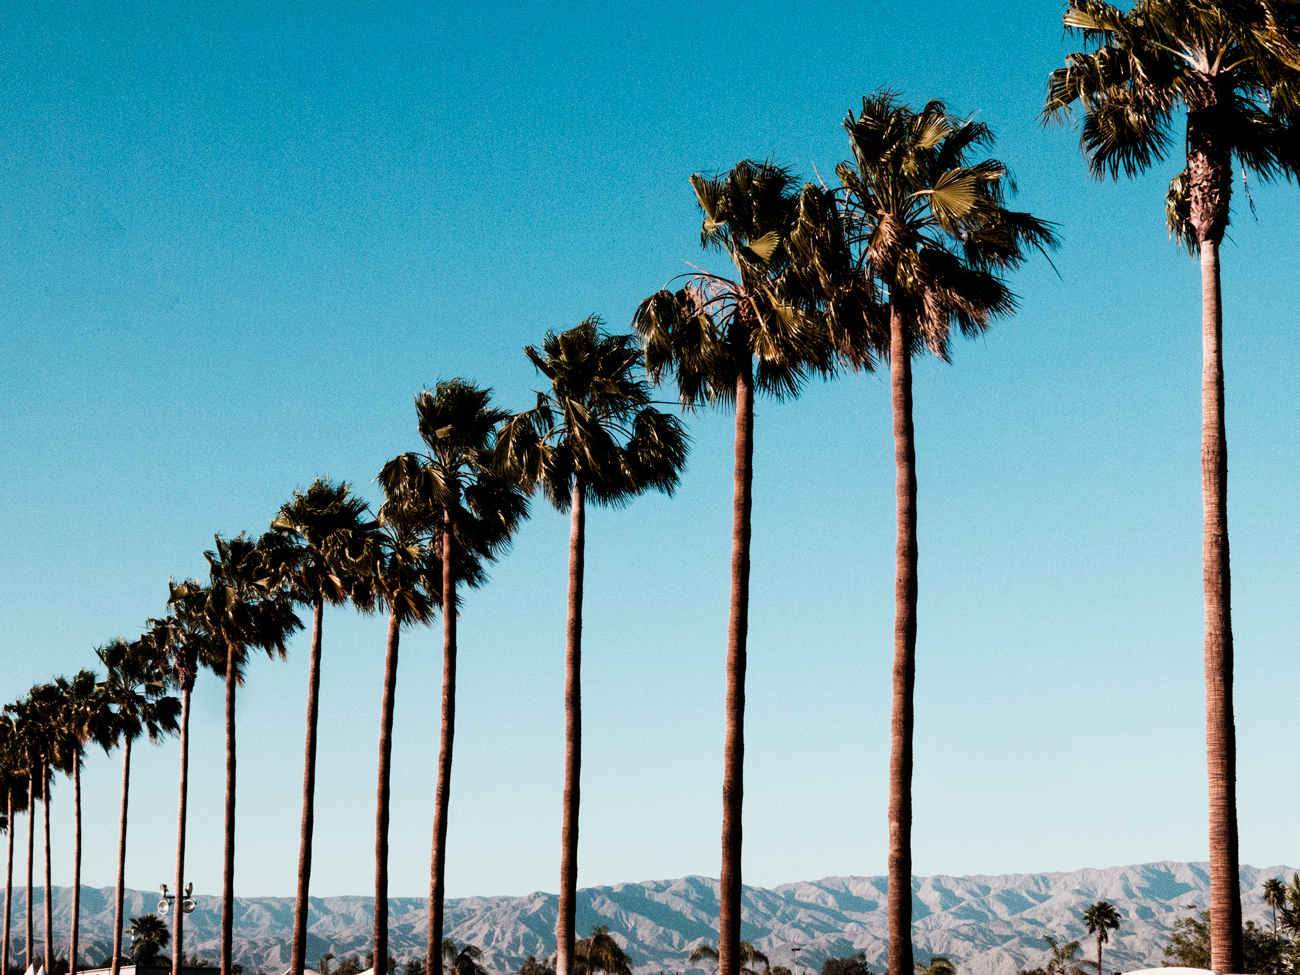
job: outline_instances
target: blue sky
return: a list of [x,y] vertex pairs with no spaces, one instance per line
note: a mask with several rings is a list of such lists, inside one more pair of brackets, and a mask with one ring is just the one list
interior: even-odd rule
[[[0,13],[0,303],[5,352],[0,359],[0,700],[95,661],[91,649],[163,612],[168,578],[199,574],[214,532],[262,531],[292,490],[328,473],[375,501],[382,462],[417,444],[413,395],[443,377],[491,384],[501,405],[524,409],[540,384],[521,348],[594,312],[625,330],[638,301],[702,256],[688,175],[767,157],[828,180],[848,149],[839,123],[866,93],[887,85],[916,103],[935,96],[991,125],[1021,187],[1016,204],[1060,225],[1059,275],[1038,258],[1013,278],[1021,313],[916,372],[920,563],[914,854],[917,874],[1025,872],[1206,856],[1201,659],[1198,272],[1164,235],[1162,201],[1172,162],[1129,184],[1090,182],[1072,130],[1038,126],[1046,76],[1066,53],[1058,2],[817,4],[134,4],[13,6]],[[810,385],[797,402],[758,405],[743,879],[757,885],[885,870],[887,738],[892,625],[894,471],[886,378],[868,373]],[[694,446],[680,492],[590,516],[584,664],[585,749],[580,885],[718,872],[724,630],[730,533],[731,417],[704,413],[689,419]],[[1286,730],[1297,681],[1300,428],[1295,187],[1251,187],[1259,217],[1251,218],[1238,184],[1234,223],[1223,255],[1242,861],[1262,865],[1293,860],[1300,792]],[[557,889],[562,755],[562,659],[567,521],[537,502],[512,551],[464,606],[448,873],[451,896]],[[314,894],[365,893],[370,887],[383,620],[327,611]],[[301,636],[285,664],[256,660],[239,702],[238,893],[288,895],[295,884],[307,641]],[[396,719],[392,893],[427,892],[441,637],[436,629],[404,636]],[[204,674],[195,693],[189,871],[199,892],[219,890],[222,776],[221,685]],[[136,750],[127,884],[148,889],[172,876],[177,745]],[[112,884],[119,765],[96,755],[86,766],[86,883]],[[69,788],[59,785],[54,806],[56,884],[71,880]]]

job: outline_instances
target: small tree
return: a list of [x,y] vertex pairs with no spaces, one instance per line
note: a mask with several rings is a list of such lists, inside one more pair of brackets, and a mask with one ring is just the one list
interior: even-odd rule
[[155,913],[147,913],[141,916],[130,918],[131,956],[137,965],[151,965],[156,962],[158,953],[170,943],[171,937],[170,932],[164,922]]
[[872,975],[866,959],[865,952],[858,952],[848,957],[836,958],[826,958],[821,969],[821,975]]

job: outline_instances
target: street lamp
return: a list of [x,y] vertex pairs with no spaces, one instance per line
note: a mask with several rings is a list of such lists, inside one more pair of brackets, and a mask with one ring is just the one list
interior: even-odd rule
[[[170,893],[166,884],[160,884],[160,899],[158,907],[158,915],[167,915],[172,908],[173,902],[177,899],[177,895]],[[196,905],[192,897],[192,883],[187,883],[181,898],[180,910],[187,914],[192,912]]]
[[795,968],[794,975],[799,975],[798,958],[798,953],[802,950],[802,946],[797,945],[792,947],[792,951],[794,959],[794,964]]

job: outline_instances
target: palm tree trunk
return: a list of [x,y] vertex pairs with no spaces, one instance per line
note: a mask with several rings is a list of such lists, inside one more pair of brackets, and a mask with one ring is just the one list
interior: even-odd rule
[[1104,975],[1102,967],[1103,947],[1102,933],[1099,931],[1097,939],[1097,952],[1098,956],[1097,961],[1097,975]]
[[180,757],[176,860],[173,945],[173,975],[182,975],[183,955],[183,934],[184,866],[186,842],[188,768],[189,721],[192,679],[183,678],[182,682],[180,738]]
[[557,940],[556,975],[572,975],[573,954],[575,939],[575,908],[578,862],[581,750],[581,648],[585,545],[585,492],[580,478],[575,477],[572,489],[569,555],[568,608],[565,673],[565,759],[562,820],[562,843],[560,889],[556,932]]
[[228,640],[225,677],[226,788],[224,818],[224,846],[220,975],[232,975],[234,894],[233,887],[234,879],[236,791],[236,735],[235,712],[237,677],[237,662],[235,644]]
[[1202,415],[1203,573],[1205,616],[1204,662],[1206,683],[1206,724],[1209,807],[1211,968],[1222,973],[1242,971],[1241,911],[1235,790],[1235,731],[1232,694],[1233,654],[1230,608],[1230,572],[1227,515],[1227,463],[1222,346],[1222,318],[1218,240],[1201,240],[1203,369],[1202,386]]
[[396,607],[390,613],[386,648],[379,753],[376,819],[376,847],[374,922],[374,975],[385,975],[388,952],[387,947],[388,925],[388,842],[392,739],[400,630]]
[[123,931],[124,881],[128,812],[130,761],[132,741],[129,734],[123,734],[123,765],[120,808],[117,880],[115,896],[115,924],[113,936],[113,951],[111,965],[111,975],[119,975]]
[[730,609],[727,635],[722,844],[720,884],[719,975],[738,975],[740,967],[739,953],[742,887],[741,870],[745,693],[752,497],[753,425],[753,391],[752,362],[747,352],[736,383],[736,400]]
[[889,940],[888,953],[888,975],[911,975],[914,965],[911,942],[912,898],[910,833],[912,821],[911,785],[913,761],[913,701],[918,594],[916,522],[917,491],[912,403],[912,379],[910,355],[905,338],[901,309],[891,303],[890,376],[896,468],[896,502],[897,506],[895,651],[892,678],[891,742],[888,817],[889,832],[887,906]]
[[34,958],[33,950],[34,930],[33,919],[34,841],[35,793],[35,783],[34,772],[29,769],[28,782],[28,823],[26,879],[25,934],[25,942],[26,968],[31,969]]
[[80,768],[81,756],[79,747],[74,757],[73,770],[74,800],[74,868],[72,898],[72,912],[69,957],[69,975],[77,975],[77,959],[79,944],[79,924],[82,836]]
[[305,958],[314,818],[314,797],[321,654],[321,636],[323,616],[323,598],[318,594],[313,607],[313,624],[307,707],[303,789],[303,800],[298,871],[298,883],[296,895],[290,975],[303,975]]
[[[444,914],[446,844],[455,718],[457,627],[456,587],[453,554],[453,528],[450,509],[443,508],[444,530],[442,536],[442,588],[441,599],[444,623],[444,670],[441,705],[441,723],[431,864],[427,975],[435,975],[442,972],[441,950]],[[436,959],[438,966],[436,973],[433,966]]]
[[45,942],[44,946],[45,968],[47,973],[52,971],[54,957],[52,935],[52,889],[51,866],[51,847],[49,801],[50,770],[48,763],[42,762],[42,792],[44,843],[44,881],[45,885],[44,912]]
[[4,945],[0,947],[0,975],[9,975],[9,929],[13,918],[13,785],[5,785],[5,822],[10,825],[5,830],[5,844],[10,849],[5,853],[4,870]]

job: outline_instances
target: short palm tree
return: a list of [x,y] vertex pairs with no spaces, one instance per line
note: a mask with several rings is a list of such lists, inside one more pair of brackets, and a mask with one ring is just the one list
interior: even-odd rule
[[303,975],[305,959],[314,819],[314,799],[323,612],[324,604],[341,605],[349,599],[358,571],[373,550],[373,523],[366,516],[366,504],[350,493],[350,485],[318,479],[304,492],[295,491],[292,500],[283,505],[272,523],[272,537],[284,540],[278,551],[277,575],[293,598],[312,607],[312,628],[305,743],[303,796],[298,873],[291,954],[290,975]]
[[197,588],[184,584],[173,589],[172,603],[194,628],[225,649],[224,660],[212,659],[210,663],[225,680],[226,793],[225,797],[221,956],[220,975],[232,975],[232,948],[233,944],[236,769],[235,708],[236,688],[242,682],[249,649],[261,649],[272,658],[285,656],[287,638],[302,627],[289,598],[271,584],[265,549],[242,533],[231,539],[215,536],[215,549],[203,553],[209,564],[209,583]]
[[[742,940],[738,947],[738,953],[741,963],[741,971],[747,975],[761,975],[756,965],[761,962],[763,966],[762,973],[772,972],[768,957],[749,941]],[[706,941],[694,947],[688,956],[689,963],[713,963],[716,972],[719,955],[717,948]]]
[[1062,942],[1046,934],[1043,938],[1047,943],[1051,956],[1044,967],[1045,975],[1090,975],[1085,968],[1093,963],[1076,959],[1081,946],[1079,941]]
[[690,182],[703,215],[701,245],[725,253],[735,267],[734,279],[698,270],[677,292],[664,288],[642,301],[632,319],[652,382],[674,377],[683,407],[692,410],[703,404],[735,408],[735,454],[730,600],[727,636],[723,803],[720,884],[719,966],[722,975],[739,975],[745,675],[747,648],[755,393],[762,392],[779,400],[796,396],[809,371],[831,372],[838,349],[820,292],[802,271],[796,242],[825,231],[807,224],[828,214],[821,191],[808,185],[800,192],[795,178],[782,166],[745,160],[715,178],[694,174]]
[[718,950],[714,945],[708,942],[702,942],[691,950],[688,956],[688,964],[713,964],[712,972],[717,972]]
[[602,925],[593,928],[591,936],[576,943],[574,951],[574,975],[593,975],[597,972],[602,972],[606,975],[632,975],[631,961],[615,940],[608,932],[608,926]]
[[1278,932],[1278,907],[1286,905],[1286,886],[1282,878],[1269,878],[1264,882],[1262,894],[1264,902],[1270,906],[1272,910],[1273,934],[1276,939]]
[[1300,94],[1300,20],[1293,5],[1260,0],[1140,0],[1126,13],[1101,0],[1069,0],[1063,20],[1068,31],[1080,33],[1084,46],[1050,76],[1044,119],[1063,120],[1078,105],[1084,113],[1080,144],[1095,177],[1136,176],[1168,155],[1177,111],[1185,109],[1185,169],[1172,181],[1165,201],[1171,233],[1199,257],[1201,267],[1203,572],[1205,619],[1206,718],[1211,879],[1211,964],[1216,971],[1240,971],[1243,961],[1235,787],[1235,733],[1232,696],[1232,645],[1227,507],[1227,474],[1219,248],[1229,222],[1234,161],[1263,180],[1300,173],[1300,139],[1296,139]]
[[1116,908],[1107,901],[1102,900],[1086,908],[1082,918],[1089,934],[1097,937],[1097,974],[1102,975],[1103,946],[1109,939],[1109,931],[1118,929],[1122,919]]
[[466,944],[458,948],[454,939],[445,939],[442,943],[442,955],[447,975],[484,975],[484,970],[479,963],[482,954],[481,949],[472,944]]
[[8,713],[0,712],[0,784],[5,810],[6,853],[5,898],[3,929],[3,942],[0,948],[0,971],[8,973],[10,962],[14,845],[14,815],[28,811],[27,775],[13,721]]
[[114,933],[113,938],[112,975],[119,975],[121,956],[131,754],[133,741],[146,732],[151,743],[158,743],[164,735],[177,733],[180,701],[165,694],[168,679],[161,659],[155,655],[148,641],[127,642],[120,639],[96,649],[96,653],[107,672],[97,691],[112,710],[107,720],[109,740],[115,745],[120,743],[123,755]]
[[853,159],[836,167],[844,191],[846,234],[863,276],[876,282],[888,301],[888,329],[877,334],[878,350],[889,358],[896,468],[896,561],[893,687],[888,813],[888,877],[889,971],[895,975],[912,971],[911,789],[918,583],[917,493],[911,359],[927,350],[946,362],[954,325],[968,336],[980,335],[995,318],[1012,313],[1016,303],[1001,274],[1025,261],[1027,249],[1055,246],[1050,225],[1002,205],[1009,178],[1006,166],[995,160],[969,161],[969,153],[993,141],[986,126],[951,116],[942,102],[932,101],[916,112],[885,91],[864,98],[860,114],[845,119]]
[[957,968],[950,959],[942,955],[934,955],[928,965],[917,961],[913,964],[916,975],[956,975]]
[[617,506],[652,488],[672,494],[685,461],[687,438],[679,420],[652,407],[648,382],[634,374],[642,365],[641,353],[631,335],[609,335],[601,330],[602,321],[593,315],[564,333],[547,332],[540,352],[528,345],[524,352],[552,386],[549,392],[539,392],[536,408],[516,416],[503,429],[498,443],[504,464],[528,487],[538,486],[556,509],[571,515],[565,667],[565,755],[556,967],[557,975],[571,975],[574,945],[581,759],[581,644],[587,502]]
[[57,710],[54,766],[72,779],[74,791],[74,843],[72,905],[68,975],[76,975],[79,944],[79,924],[82,846],[82,812],[80,775],[86,743],[95,741],[107,752],[111,749],[111,727],[108,703],[103,695],[98,692],[96,673],[83,669],[70,679],[59,677],[54,680]]
[[130,931],[132,939],[131,956],[138,965],[150,965],[155,963],[158,953],[168,945],[171,936],[165,924],[155,913],[147,913],[141,916],[130,918]]
[[[379,477],[386,494],[385,507],[420,512],[432,522],[444,628],[443,676],[440,739],[430,875],[430,905],[427,957],[430,970],[440,955],[443,930],[445,857],[454,732],[456,675],[458,583],[479,586],[485,580],[484,563],[498,558],[508,546],[516,527],[528,514],[527,498],[518,481],[502,471],[495,452],[498,429],[511,415],[490,405],[490,391],[459,379],[438,382],[434,390],[423,390],[416,398],[419,433],[425,444],[424,453],[405,453],[386,464]],[[376,901],[376,957],[380,957],[379,905]]]

